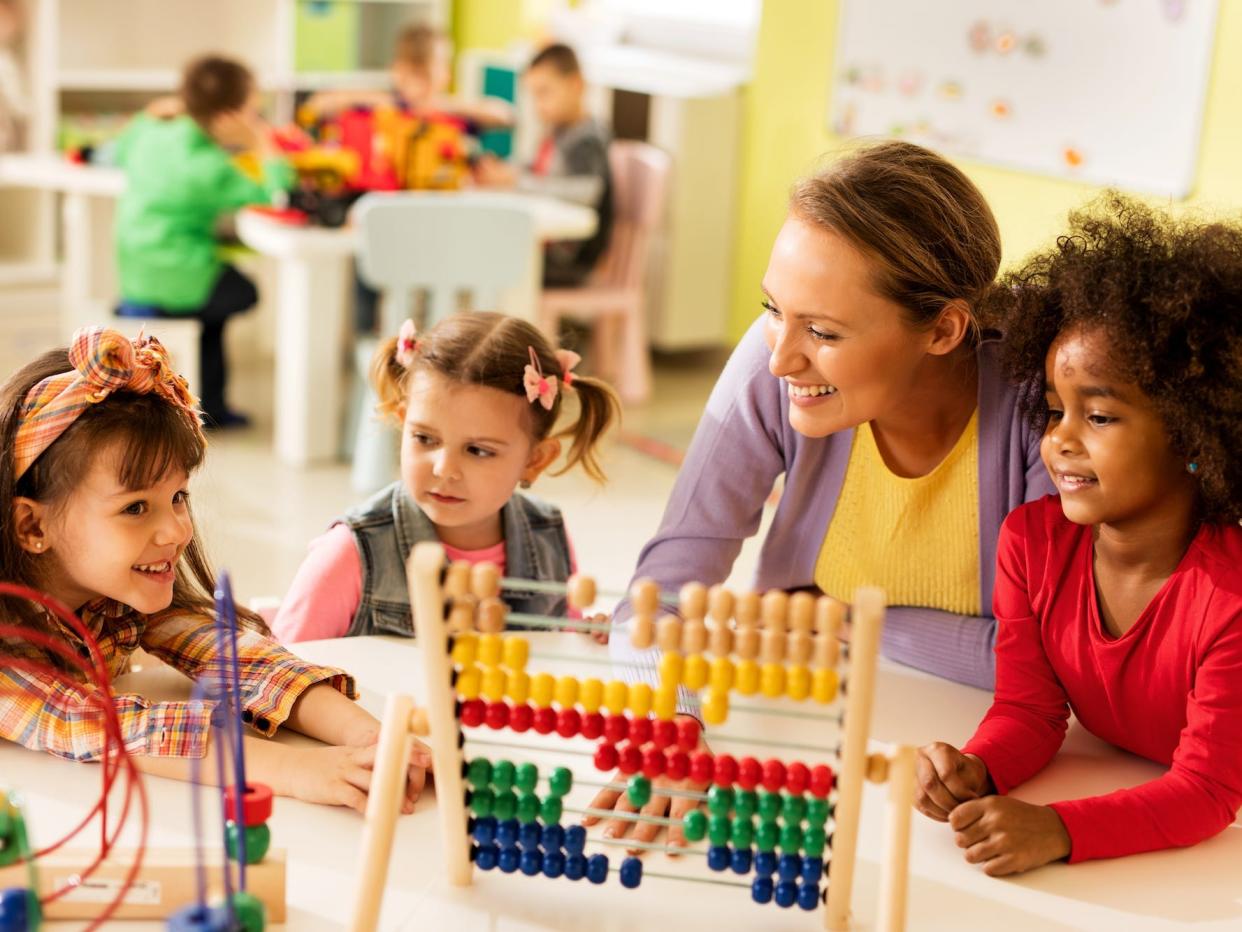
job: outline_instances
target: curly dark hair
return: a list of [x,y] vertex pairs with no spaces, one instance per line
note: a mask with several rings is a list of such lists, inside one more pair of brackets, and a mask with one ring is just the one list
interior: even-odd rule
[[981,306],[983,321],[1004,331],[1003,362],[1009,376],[1021,386],[1021,408],[1040,431],[1046,423],[1045,362],[1047,353],[1059,334],[1078,328],[1105,333],[1111,347],[1115,376],[1140,387],[1164,422],[1173,449],[1196,463],[1204,521],[1232,523],[1242,518],[1242,224],[1176,218],[1113,191],[1070,215],[1069,230],[1054,245],[1003,276]]

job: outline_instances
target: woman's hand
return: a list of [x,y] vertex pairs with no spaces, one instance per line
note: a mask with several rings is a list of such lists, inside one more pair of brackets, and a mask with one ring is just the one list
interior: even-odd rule
[[984,795],[992,789],[986,766],[978,756],[963,753],[947,743],[935,742],[919,749],[917,764],[917,787],[915,805],[918,810],[936,821],[947,822],[952,812],[962,803]]
[[[609,641],[610,634],[610,630],[606,628],[597,630],[588,630],[586,633],[597,643],[606,645]],[[590,623],[603,625],[611,622],[611,616],[605,613],[598,613],[594,615],[586,617],[583,620]]]
[[957,845],[965,850],[965,859],[970,863],[983,865],[984,872],[990,876],[1003,876],[1023,872],[1069,856],[1071,849],[1071,839],[1058,814],[1051,807],[1035,805],[1004,796],[990,796],[965,802],[954,809],[949,818]]

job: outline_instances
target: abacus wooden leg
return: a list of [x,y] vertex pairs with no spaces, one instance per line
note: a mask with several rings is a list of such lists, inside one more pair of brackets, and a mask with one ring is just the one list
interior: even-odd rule
[[867,748],[878,653],[884,614],[884,594],[877,588],[860,588],[855,595],[851,627],[848,694],[843,733],[843,745],[835,811],[835,822],[829,876],[825,928],[834,932],[849,929],[850,899],[854,872],[861,801],[867,766]]
[[366,808],[361,870],[350,929],[354,932],[372,932],[377,926],[388,869],[394,831],[406,782],[407,764],[411,744],[410,725],[414,704],[409,695],[393,694],[388,697],[383,718],[373,773],[373,781]]
[[886,932],[901,932],[905,929],[911,818],[915,791],[916,759],[915,748],[903,745],[896,748],[889,766],[888,777],[889,788],[885,853],[881,882],[880,905],[877,929]]

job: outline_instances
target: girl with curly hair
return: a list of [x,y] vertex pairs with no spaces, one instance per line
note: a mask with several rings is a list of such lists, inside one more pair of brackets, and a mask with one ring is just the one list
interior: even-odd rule
[[[1002,281],[987,307],[1003,325],[1008,374],[1026,388],[1023,408],[1042,431],[1041,456],[1060,493],[1019,507],[1007,518],[1000,535],[994,606],[998,624],[996,700],[962,751],[940,742],[921,750],[918,808],[932,818],[950,823],[967,859],[992,875],[1018,873],[1061,858],[1076,862],[1199,843],[1227,828],[1242,802],[1242,475],[1242,225],[1180,221],[1115,194],[1071,218],[1071,233]],[[1005,795],[1044,768],[1063,742],[1071,710],[1088,732],[1170,769],[1155,780],[1100,796],[1036,806]]]

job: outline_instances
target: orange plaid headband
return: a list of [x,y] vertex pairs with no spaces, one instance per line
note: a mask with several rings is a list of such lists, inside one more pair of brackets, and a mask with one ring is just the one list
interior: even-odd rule
[[74,335],[69,352],[71,371],[43,379],[28,392],[21,408],[14,449],[16,478],[20,478],[46,449],[91,405],[101,402],[115,391],[124,390],[140,394],[154,393],[181,410],[201,441],[205,444],[196,402],[185,380],[172,369],[167,352],[156,338],[140,336],[133,342],[116,330],[95,326],[79,329]]

